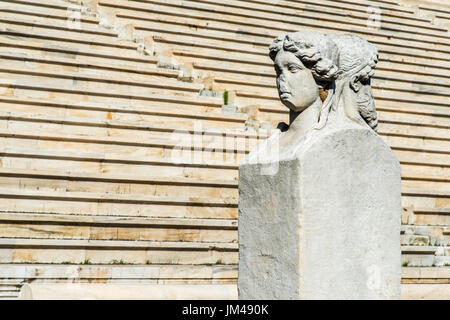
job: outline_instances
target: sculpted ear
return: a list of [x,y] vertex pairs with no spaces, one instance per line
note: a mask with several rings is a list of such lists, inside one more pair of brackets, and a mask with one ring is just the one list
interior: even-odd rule
[[358,92],[360,90],[361,84],[359,82],[359,77],[356,75],[355,75],[351,77],[350,82],[349,84],[352,89],[356,92]]

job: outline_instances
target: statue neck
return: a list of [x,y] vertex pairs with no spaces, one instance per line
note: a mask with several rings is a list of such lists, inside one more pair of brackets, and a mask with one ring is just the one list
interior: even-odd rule
[[290,125],[288,131],[292,131],[292,132],[299,136],[304,134],[314,128],[315,125],[317,124],[322,105],[322,102],[319,96],[314,103],[305,110],[301,112],[290,111]]

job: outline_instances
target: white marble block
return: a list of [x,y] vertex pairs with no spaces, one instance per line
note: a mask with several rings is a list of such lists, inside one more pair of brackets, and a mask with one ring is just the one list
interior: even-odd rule
[[370,129],[349,126],[315,132],[314,141],[303,141],[302,150],[291,157],[280,158],[278,163],[272,164],[279,169],[275,174],[261,174],[266,168],[265,164],[258,163],[241,165],[239,171],[239,274],[238,287],[240,299],[398,299],[400,295],[401,261],[400,238],[401,198],[400,165],[389,147]]

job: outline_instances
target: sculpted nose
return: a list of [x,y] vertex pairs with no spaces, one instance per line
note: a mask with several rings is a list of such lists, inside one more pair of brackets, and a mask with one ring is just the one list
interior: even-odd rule
[[280,75],[277,79],[278,88],[279,92],[290,92],[288,88],[284,74],[280,74]]

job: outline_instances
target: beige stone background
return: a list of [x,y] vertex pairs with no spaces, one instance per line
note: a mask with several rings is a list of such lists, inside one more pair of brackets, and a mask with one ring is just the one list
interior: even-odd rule
[[[162,298],[215,299],[236,298],[238,251],[237,237],[238,161],[280,121],[287,121],[287,110],[278,100],[272,63],[268,56],[268,46],[278,34],[310,28],[330,33],[354,33],[379,46],[380,58],[373,86],[380,123],[378,134],[390,144],[402,166],[402,257],[402,298],[407,299],[439,298],[450,299],[450,37],[450,1],[377,0],[306,1],[236,0],[93,0],[0,0],[0,298],[21,298]],[[222,108],[225,89],[228,93],[228,107]],[[183,149],[183,159],[177,156],[176,147]]]

